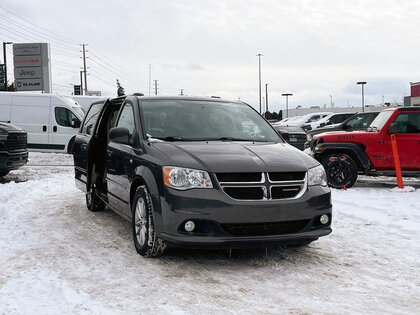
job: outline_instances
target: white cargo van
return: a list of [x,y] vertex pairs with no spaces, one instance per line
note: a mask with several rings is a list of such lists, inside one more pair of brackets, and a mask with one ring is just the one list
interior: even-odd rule
[[84,117],[84,110],[79,104],[70,98],[58,95],[42,93],[12,92],[0,92],[0,121],[14,124],[22,128],[27,132],[28,140],[28,150],[32,151],[49,152],[64,152],[71,153],[71,148],[76,134]]

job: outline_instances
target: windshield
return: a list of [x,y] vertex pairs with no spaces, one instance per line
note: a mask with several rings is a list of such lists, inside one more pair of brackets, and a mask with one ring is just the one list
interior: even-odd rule
[[377,117],[373,120],[369,127],[373,128],[374,129],[381,130],[382,128],[388,120],[390,116],[395,112],[393,111],[382,111],[384,112],[380,112]]
[[196,140],[200,141],[211,140],[256,141],[283,142],[276,132],[272,128],[259,114],[246,104],[222,102],[195,100],[150,100],[141,103],[142,116],[145,133],[150,137],[168,141],[181,141]]

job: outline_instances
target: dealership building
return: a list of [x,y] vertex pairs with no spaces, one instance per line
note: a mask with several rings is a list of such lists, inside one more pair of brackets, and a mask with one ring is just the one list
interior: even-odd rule
[[411,88],[411,106],[420,106],[420,82],[410,82]]

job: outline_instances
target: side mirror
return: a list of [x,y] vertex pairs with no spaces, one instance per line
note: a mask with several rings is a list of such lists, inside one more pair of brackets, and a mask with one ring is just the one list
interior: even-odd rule
[[71,126],[74,128],[79,128],[81,124],[80,120],[76,118],[73,118],[71,122]]
[[121,127],[114,127],[116,128],[112,128],[109,133],[109,138],[111,142],[113,142],[123,144],[131,144],[130,139],[130,133],[128,129],[129,128]]
[[334,123],[332,121],[328,121],[327,123],[326,121],[326,125],[332,125]]
[[389,127],[388,133],[389,135],[393,134],[398,133],[398,124],[396,123],[391,123]]

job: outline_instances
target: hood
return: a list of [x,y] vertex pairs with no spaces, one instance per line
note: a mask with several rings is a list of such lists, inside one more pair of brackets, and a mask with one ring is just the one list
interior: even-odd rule
[[0,134],[5,134],[9,132],[24,132],[24,130],[17,126],[13,125],[9,123],[6,123],[0,122]]
[[318,139],[318,140],[322,138],[324,142],[359,142],[357,143],[364,142],[368,142],[372,139],[377,139],[379,131],[370,131],[372,132],[364,131],[334,131],[332,132],[326,132],[315,135]]
[[166,142],[162,143],[152,143],[153,147],[157,149],[162,153],[167,156],[169,160],[173,162],[173,166],[178,166],[209,171],[214,173],[221,172],[271,172],[294,171],[305,171],[309,168],[316,167],[319,163],[311,157],[297,149],[285,143],[263,143],[241,142]]

